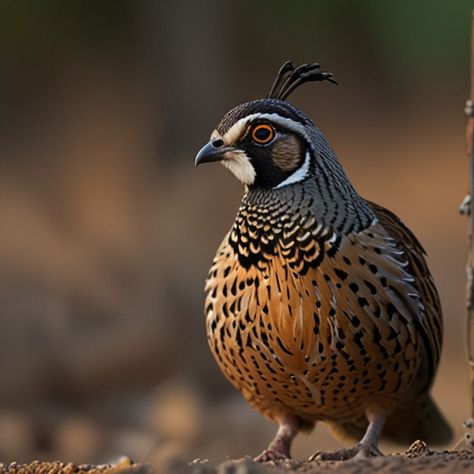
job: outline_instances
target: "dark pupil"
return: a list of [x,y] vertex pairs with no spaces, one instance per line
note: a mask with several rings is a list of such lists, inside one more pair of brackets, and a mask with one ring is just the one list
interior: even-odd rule
[[271,134],[270,130],[266,128],[262,127],[255,130],[254,135],[258,141],[264,141],[268,140]]

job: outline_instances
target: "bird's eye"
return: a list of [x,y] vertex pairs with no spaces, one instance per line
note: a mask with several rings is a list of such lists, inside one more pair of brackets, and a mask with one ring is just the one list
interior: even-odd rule
[[261,144],[266,144],[272,141],[275,135],[275,130],[270,125],[266,124],[259,124],[253,129],[251,134],[252,138],[256,143]]

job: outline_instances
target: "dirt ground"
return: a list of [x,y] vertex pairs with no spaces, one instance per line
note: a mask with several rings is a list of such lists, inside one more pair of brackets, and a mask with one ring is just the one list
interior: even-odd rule
[[126,458],[114,465],[76,465],[71,463],[53,462],[40,462],[36,461],[30,464],[22,464],[12,463],[8,465],[0,464],[0,474],[83,474],[150,474],[154,473],[173,474],[285,474],[293,473],[310,474],[338,473],[349,474],[384,473],[401,473],[405,474],[416,473],[467,473],[474,472],[474,452],[470,450],[452,451],[432,451],[422,441],[417,441],[404,453],[363,460],[333,461],[315,461],[291,460],[261,464],[255,462],[249,457],[237,460],[229,460],[217,465],[210,464],[207,460],[197,459],[189,463],[180,458],[168,459],[160,465],[154,465],[134,463]]

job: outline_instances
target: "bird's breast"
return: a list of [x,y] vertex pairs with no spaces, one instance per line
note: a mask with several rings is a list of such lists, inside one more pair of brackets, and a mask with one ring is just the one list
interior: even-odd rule
[[206,284],[206,321],[209,344],[222,370],[247,399],[265,411],[268,406],[292,406],[296,413],[315,412],[319,418],[331,418],[344,409],[358,411],[361,401],[382,392],[391,397],[406,390],[413,379],[419,364],[420,346],[414,323],[416,301],[406,301],[402,295],[416,293],[404,268],[403,256],[387,241],[371,232],[366,240],[363,234],[339,239],[315,222],[305,228],[304,221],[288,226],[283,218],[279,230],[263,241],[261,232],[266,226],[248,222],[237,230],[235,226],[224,240],[217,253]]

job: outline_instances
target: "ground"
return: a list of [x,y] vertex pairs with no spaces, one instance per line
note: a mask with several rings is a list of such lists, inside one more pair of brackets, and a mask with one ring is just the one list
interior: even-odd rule
[[249,457],[238,460],[229,460],[215,466],[202,459],[197,459],[189,463],[179,459],[174,459],[161,466],[157,466],[135,463],[126,458],[114,465],[75,465],[71,463],[51,462],[40,462],[36,461],[28,465],[14,463],[7,465],[0,464],[0,474],[28,474],[32,473],[45,474],[103,474],[150,474],[154,473],[167,474],[286,474],[294,473],[303,474],[322,474],[335,472],[345,474],[396,473],[408,474],[413,473],[465,473],[474,472],[474,452],[469,450],[457,451],[432,451],[422,441],[417,441],[404,453],[363,460],[335,461],[316,461],[289,460],[276,463],[271,462],[263,464],[256,463]]

